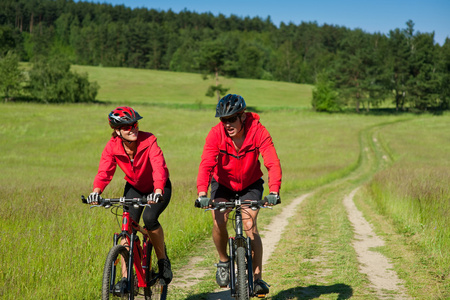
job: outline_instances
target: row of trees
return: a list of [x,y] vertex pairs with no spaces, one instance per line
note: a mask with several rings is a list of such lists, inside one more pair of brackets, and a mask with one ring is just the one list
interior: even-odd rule
[[313,105],[319,110],[335,110],[341,107],[342,102],[355,104],[356,110],[363,104],[368,109],[371,105],[376,106],[386,99],[392,99],[397,110],[404,109],[406,106],[421,110],[432,108],[448,109],[450,105],[450,40],[448,39],[442,48],[434,43],[434,33],[414,33],[413,22],[408,20],[407,28],[402,30],[398,29],[391,31],[388,37],[379,34],[369,35],[359,30],[351,31],[342,39],[331,68],[325,69],[319,77],[313,97]]
[[[394,29],[387,35],[376,33],[372,34],[343,27],[304,22],[298,25],[281,23],[277,28],[269,19],[255,18],[194,13],[186,10],[179,13],[142,8],[131,9],[121,5],[98,4],[68,0],[9,0],[0,2],[0,52],[14,50],[22,60],[28,61],[40,55],[63,55],[73,63],[79,64],[156,69],[189,72],[205,72],[225,76],[317,84],[313,106],[319,110],[334,110],[349,104],[357,108],[375,106],[387,99],[393,99],[398,110],[410,107],[421,109],[449,107],[450,93],[448,86],[450,79],[450,39],[442,46],[434,42],[434,34],[415,32],[413,22],[409,20],[405,29]],[[227,90],[219,85],[211,93]],[[325,87],[331,94],[324,94],[320,87]]]

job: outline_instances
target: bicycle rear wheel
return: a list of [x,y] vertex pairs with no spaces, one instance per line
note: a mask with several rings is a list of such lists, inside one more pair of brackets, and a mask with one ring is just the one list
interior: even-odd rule
[[152,286],[144,288],[144,292],[145,300],[165,300],[167,299],[168,287],[167,285],[161,285],[156,273],[154,269],[152,269],[150,277],[151,277],[149,283]]
[[166,300],[167,298],[168,286],[166,285],[161,285],[159,281],[159,279],[157,279],[154,284],[150,287],[144,289],[144,293],[145,297],[146,300]]
[[123,274],[128,274],[128,270],[129,254],[128,250],[125,246],[121,245],[116,245],[111,248],[108,254],[105,264],[104,268],[102,284],[102,300],[115,299],[134,299],[134,297],[137,293],[138,290],[134,283],[134,276],[132,276],[130,280],[130,284],[132,291],[130,292],[125,284],[121,289],[115,286],[120,287],[120,283],[123,277]]
[[151,266],[150,272],[148,272],[146,280],[149,287],[144,288],[144,292],[145,300],[166,300],[168,291],[168,285],[161,285],[160,281],[158,277],[158,272],[159,272],[155,258],[153,263],[152,260],[152,254],[155,254],[152,251],[153,247],[150,243],[147,248],[147,266]]
[[236,289],[237,295],[236,299],[241,300],[248,300],[249,298],[248,277],[247,273],[246,256],[246,251],[245,247],[241,246],[238,246],[236,250],[237,277],[237,281],[236,283],[237,287]]

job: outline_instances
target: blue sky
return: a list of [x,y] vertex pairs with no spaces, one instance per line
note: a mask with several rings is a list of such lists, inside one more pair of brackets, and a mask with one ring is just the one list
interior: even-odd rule
[[191,0],[187,1],[177,0],[88,0],[91,2],[110,3],[114,5],[121,4],[132,8],[143,7],[166,11],[170,9],[176,13],[185,9],[196,13],[210,12],[216,15],[220,13],[226,16],[233,14],[242,17],[250,16],[251,17],[258,16],[265,19],[268,15],[277,27],[281,22],[298,24],[302,22],[316,22],[320,25],[326,24],[344,26],[352,29],[359,28],[369,33],[380,32],[386,34],[391,30],[398,28],[405,29],[407,20],[412,20],[415,24],[414,28],[416,32],[435,32],[435,42],[442,45],[445,41],[446,37],[450,37],[450,0],[340,0],[228,0],[224,1],[204,0]]

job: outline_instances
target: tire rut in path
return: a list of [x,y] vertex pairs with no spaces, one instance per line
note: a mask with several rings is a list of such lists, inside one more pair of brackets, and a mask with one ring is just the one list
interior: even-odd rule
[[349,219],[353,226],[355,235],[354,238],[353,246],[357,254],[358,260],[360,264],[360,272],[366,274],[377,294],[382,299],[411,299],[405,293],[402,280],[400,280],[392,265],[384,255],[371,249],[375,247],[379,247],[384,245],[384,241],[376,235],[372,228],[355,205],[353,199],[359,188],[357,188],[344,198],[344,205],[347,211]]

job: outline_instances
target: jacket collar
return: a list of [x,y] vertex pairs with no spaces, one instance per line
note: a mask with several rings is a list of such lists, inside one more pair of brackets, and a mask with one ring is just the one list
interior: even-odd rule
[[[147,132],[145,132],[139,131],[137,142],[137,149],[136,154],[140,152],[145,150],[150,144],[148,140],[148,138],[151,134]],[[122,144],[122,139],[118,136],[114,138],[113,137],[114,145],[114,153],[118,155],[127,155]]]

